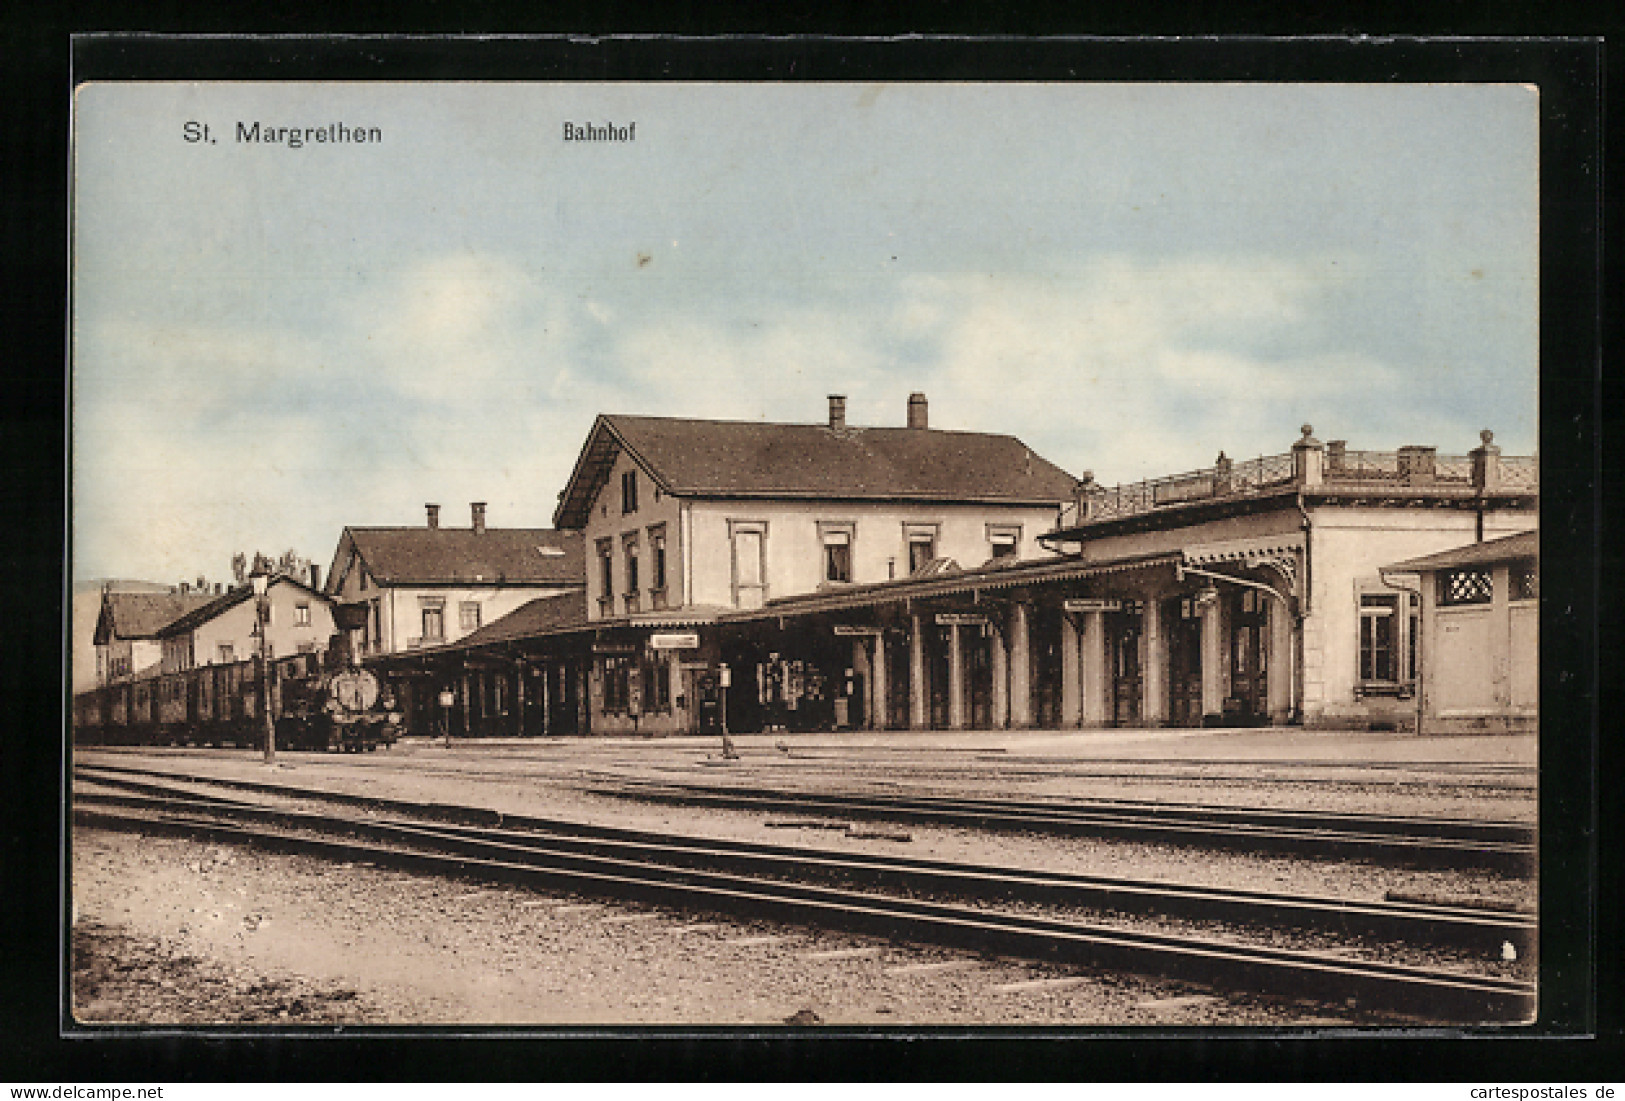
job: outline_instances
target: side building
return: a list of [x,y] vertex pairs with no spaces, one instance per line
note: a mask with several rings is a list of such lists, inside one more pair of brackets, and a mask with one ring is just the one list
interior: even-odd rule
[[1421,677],[1416,707],[1419,730],[1429,733],[1533,729],[1537,720],[1540,674],[1539,649],[1539,535],[1533,530],[1391,564],[1383,573],[1401,575],[1395,586],[1411,587],[1403,575],[1415,575],[1414,590],[1421,602]]
[[1394,561],[1528,529],[1538,516],[1538,466],[1533,456],[1503,457],[1488,431],[1467,455],[1443,456],[1432,446],[1407,446],[1391,452],[1351,451],[1344,441],[1318,442],[1307,424],[1289,452],[1238,463],[1221,455],[1212,468],[1113,488],[1087,486],[1061,528],[1045,538],[1089,563],[1142,565],[1095,580],[1086,595],[1102,602],[1078,624],[1104,650],[1108,674],[1083,710],[1120,721],[1180,725],[1299,721],[1310,727],[1414,728],[1414,699],[1424,655],[1419,648],[1422,605],[1415,592],[1388,584],[1383,570]]
[[[177,619],[156,633],[162,647],[161,672],[172,673],[215,664],[226,665],[256,657],[259,653],[258,605],[251,585],[240,585]],[[318,654],[325,651],[335,631],[332,599],[291,576],[280,575],[270,578],[266,594],[265,656],[272,660],[296,654]]]
[[556,599],[579,593],[585,584],[581,533],[543,528],[488,528],[485,503],[474,502],[468,528],[441,527],[439,505],[427,504],[424,527],[346,527],[339,540],[328,576],[327,595],[334,599],[337,628],[348,633],[351,653],[386,673],[396,684],[409,732],[426,733],[436,730],[441,717],[440,696],[454,691],[459,716],[479,711],[475,693],[500,690],[466,670],[448,671],[441,655],[475,633],[533,601]]
[[159,672],[163,659],[163,645],[159,633],[176,620],[215,599],[215,595],[201,591],[182,591],[178,588],[167,591],[122,591],[104,588],[93,638],[95,648],[98,685],[104,686]]

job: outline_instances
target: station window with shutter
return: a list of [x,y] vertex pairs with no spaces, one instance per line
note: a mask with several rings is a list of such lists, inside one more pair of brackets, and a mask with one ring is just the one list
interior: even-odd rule
[[822,553],[822,581],[829,583],[846,583],[853,581],[852,566],[852,545],[855,533],[855,524],[848,522],[820,522],[818,526]]
[[600,539],[596,544],[599,568],[599,589],[598,600],[601,614],[608,615],[613,612],[614,577],[613,568],[613,544],[611,539]]
[[665,524],[649,527],[648,534],[650,553],[650,576],[649,581],[652,607],[658,609],[666,607],[667,571],[666,540]]
[[908,573],[912,575],[936,559],[937,551],[938,527],[933,523],[906,523],[904,527],[904,535],[907,548]]
[[438,598],[420,598],[420,610],[422,630],[422,637],[425,643],[442,641],[445,635],[444,602]]
[[1014,558],[1018,556],[1022,528],[1018,525],[997,525],[989,524],[986,529],[990,548],[990,558],[994,560]]

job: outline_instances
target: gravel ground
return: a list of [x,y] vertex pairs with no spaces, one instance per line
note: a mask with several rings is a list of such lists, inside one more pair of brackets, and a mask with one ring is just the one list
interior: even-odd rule
[[[1188,986],[868,941],[838,934],[599,905],[571,899],[177,840],[75,830],[75,1010],[81,1022],[205,1023],[645,1025],[914,1024],[1155,1025],[1351,1023],[1353,1016],[1268,1000],[1228,998]],[[860,782],[908,793],[1137,799],[1503,819],[1533,818],[1533,793],[1474,792],[1462,783],[1521,773],[1524,743],[1508,739],[1471,746],[1485,768],[1471,777],[1473,753],[1449,768],[1448,753],[1463,747],[1398,740],[1365,748],[1412,761],[1411,772],[1356,761],[1268,763],[1145,760],[1133,780],[1076,775],[1101,762],[1022,758],[1032,782],[993,772],[980,751],[854,743],[835,754],[826,747],[741,739],[742,761],[726,765],[700,741],[554,741],[445,747],[414,740],[366,757],[284,753],[272,769],[242,751],[76,752],[78,759],[399,799],[483,806],[498,811],[692,835],[1122,877],[1375,900],[1391,894],[1533,906],[1535,883],[1492,873],[1398,869],[1352,860],[1315,860],[1104,840],[867,823],[891,838],[806,826],[775,828],[794,815],[674,807],[586,790],[606,776],[637,776],[671,782],[852,789]],[[1277,744],[1164,739],[1151,748],[1280,754]],[[1156,774],[1195,766],[1217,770],[1203,782]]]
[[970,1025],[1286,1026],[1358,1024],[1358,1017],[1285,1001],[1222,996],[1202,987],[886,942],[765,922],[739,922],[402,873],[361,865],[339,865],[218,844],[80,828],[74,838],[73,1014],[80,1024],[209,1025],[617,1025],[851,1026]]
[[[360,758],[285,753],[270,772],[251,755],[191,754],[181,756],[109,755],[118,763],[155,765],[195,774],[276,783],[379,798],[439,802],[491,808],[506,814],[556,818],[642,830],[811,847],[849,854],[883,854],[1084,874],[1376,901],[1394,892],[1410,897],[1471,900],[1513,907],[1533,905],[1537,893],[1531,880],[1487,871],[1393,867],[1367,860],[1303,858],[1291,855],[1217,850],[1115,839],[990,832],[922,824],[859,823],[909,838],[903,842],[824,828],[833,819],[823,811],[808,816],[805,828],[785,828],[796,816],[787,813],[688,807],[642,801],[586,790],[574,759],[561,756],[553,770],[544,769],[533,754],[483,754],[478,750],[407,742],[388,752]],[[643,768],[657,754],[672,758],[691,783],[714,783],[724,774],[731,783],[775,782],[782,765],[770,758],[723,766],[719,761],[689,766],[682,753],[655,742],[635,764]],[[1428,801],[1413,796],[1400,813],[1438,813]],[[911,780],[906,768],[898,762],[887,771],[899,785]],[[1252,806],[1274,806],[1274,786],[1259,792]],[[1372,809],[1355,800],[1320,809],[1355,811]],[[937,780],[932,792],[962,794],[963,788]],[[595,756],[609,757],[605,748],[593,746]]]

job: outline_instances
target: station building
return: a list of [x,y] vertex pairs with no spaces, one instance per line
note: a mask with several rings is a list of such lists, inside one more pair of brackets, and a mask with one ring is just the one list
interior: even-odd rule
[[1429,445],[1388,452],[1352,451],[1343,440],[1322,444],[1307,425],[1289,451],[1238,462],[1221,455],[1210,468],[1107,488],[1086,479],[1055,529],[1040,538],[1059,555],[1035,562],[1007,562],[842,593],[817,593],[771,602],[753,624],[781,652],[795,651],[789,632],[813,638],[867,635],[866,645],[852,645],[848,677],[867,682],[862,724],[890,728],[1179,726],[1301,723],[1308,727],[1416,729],[1425,603],[1415,588],[1390,583],[1384,569],[1397,560],[1527,529],[1535,522],[1539,474],[1533,457],[1503,458],[1487,431],[1469,455],[1443,456]]
[[1537,520],[1538,468],[1534,457],[1503,457],[1487,431],[1469,454],[1450,456],[1424,445],[1377,453],[1316,440],[1310,427],[1285,451],[1115,487],[1073,478],[1008,436],[930,430],[918,395],[905,428],[848,428],[839,398],[826,425],[781,425],[603,415],[595,424],[560,501],[555,524],[582,533],[585,583],[570,604],[535,600],[457,643],[420,651],[421,673],[453,691],[452,733],[699,733],[723,730],[964,729],[1300,724],[1312,727],[1416,729],[1426,663],[1448,662],[1429,649],[1428,602],[1414,580],[1393,574],[1393,564],[1531,529]]
[[594,425],[560,499],[554,526],[583,532],[587,562],[586,611],[592,650],[589,702],[594,732],[687,732],[719,728],[725,705],[734,729],[836,725],[836,700],[858,695],[848,672],[849,640],[815,632],[784,640],[756,626],[776,619],[766,611],[787,598],[954,572],[968,565],[1049,556],[1039,537],[1053,528],[1077,481],[1010,435],[931,429],[926,395],[910,395],[903,427],[856,427],[846,422],[844,397],[832,395],[823,424],[782,424],[602,415]]

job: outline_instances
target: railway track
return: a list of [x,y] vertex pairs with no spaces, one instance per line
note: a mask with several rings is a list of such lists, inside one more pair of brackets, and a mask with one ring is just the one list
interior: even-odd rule
[[1032,801],[973,799],[867,793],[847,795],[805,790],[711,786],[613,778],[589,782],[588,791],[642,801],[797,814],[836,814],[865,819],[948,825],[981,829],[1124,838],[1132,840],[1390,861],[1423,867],[1484,868],[1529,875],[1537,859],[1533,828],[1522,823],[1305,812],[1126,800]]
[[[1534,923],[1522,915],[1418,904],[1396,905],[1205,889],[887,857],[860,857],[811,849],[660,835],[511,817],[497,827],[492,812],[430,804],[372,803],[371,814],[313,812],[185,791],[169,783],[84,771],[75,801],[76,822],[103,827],[170,831],[426,871],[474,876],[736,915],[763,916],[1082,965],[1184,978],[1232,989],[1289,996],[1439,1022],[1523,1021],[1533,1012],[1533,987],[1515,980],[1354,960],[1345,955],[1294,951],[991,909],[944,898],[1034,902],[1138,913],[1176,914],[1191,919],[1307,926],[1481,946],[1497,942],[1531,943]],[[463,822],[379,817],[383,809]]]

